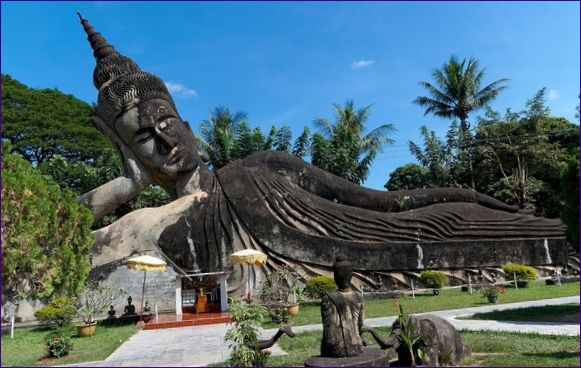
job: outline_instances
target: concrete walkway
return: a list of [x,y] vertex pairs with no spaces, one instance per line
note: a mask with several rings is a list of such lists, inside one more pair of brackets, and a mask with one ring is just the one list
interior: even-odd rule
[[[201,366],[224,361],[229,357],[229,349],[223,338],[229,326],[225,324],[220,324],[157,330],[139,331],[120,347],[104,361],[76,364],[72,366],[191,366]],[[456,317],[501,310],[515,309],[536,306],[553,305],[579,303],[579,296],[496,305],[430,312],[425,314],[435,314],[448,320],[460,330],[486,330],[523,332],[533,332],[544,334],[579,336],[580,328],[579,324],[569,324],[541,322],[537,323],[526,322],[461,320],[456,319]],[[367,318],[364,324],[374,327],[380,327],[391,326],[396,317]],[[322,324],[309,325],[292,327],[295,333],[310,331],[322,330]],[[269,338],[275,333],[276,329],[263,331],[263,338]],[[285,354],[281,349],[275,346],[273,350],[273,355]]]

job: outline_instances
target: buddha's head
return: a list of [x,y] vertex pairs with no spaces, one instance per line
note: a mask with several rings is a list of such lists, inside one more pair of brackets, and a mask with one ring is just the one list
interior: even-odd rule
[[350,288],[353,270],[352,268],[352,264],[348,261],[346,256],[342,254],[338,254],[333,265],[334,280],[337,286],[340,291],[346,291]]
[[183,173],[192,171],[202,163],[198,153],[198,147],[193,133],[188,123],[180,118],[172,98],[162,80],[154,75],[140,70],[139,66],[130,59],[120,54],[79,14],[83,26],[94,53],[96,64],[93,76],[93,83],[99,91],[97,110],[99,116],[117,135],[159,182],[165,183],[177,180]]

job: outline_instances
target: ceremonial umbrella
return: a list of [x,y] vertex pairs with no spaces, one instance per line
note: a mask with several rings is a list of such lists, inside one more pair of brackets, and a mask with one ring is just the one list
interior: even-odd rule
[[[234,253],[230,255],[230,263],[234,264],[261,265],[265,263],[267,259],[267,255],[257,250],[251,249],[245,249]],[[250,271],[247,278],[247,285],[248,291],[247,296],[249,303],[251,300],[251,284]]]
[[144,272],[144,276],[142,290],[141,311],[140,320],[138,323],[138,327],[142,328],[145,324],[143,320],[143,310],[144,302],[145,284],[147,271],[165,271],[166,267],[166,262],[158,258],[152,256],[146,255],[141,256],[129,259],[125,262],[128,268],[132,269],[143,270]]

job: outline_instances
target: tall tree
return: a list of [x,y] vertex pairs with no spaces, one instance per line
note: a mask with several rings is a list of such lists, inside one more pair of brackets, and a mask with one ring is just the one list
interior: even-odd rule
[[[31,164],[17,154],[3,153],[2,158],[2,281],[3,296],[11,298],[33,297],[42,298],[58,294],[74,295],[81,288],[90,268],[90,253],[95,239],[91,232],[92,216],[90,211],[82,205],[76,203],[74,194],[67,190],[61,190],[58,185],[42,176]],[[3,152],[10,152],[10,146],[3,143]]]
[[305,126],[304,130],[301,134],[296,140],[293,146],[292,154],[298,157],[304,158],[304,156],[308,154],[310,147],[310,140],[311,140],[309,128]]
[[[480,119],[475,139],[478,144],[477,148],[479,160],[484,165],[496,166],[496,173],[485,176],[498,178],[496,182],[491,183],[489,187],[495,195],[508,202],[517,204],[522,208],[536,208],[538,214],[552,217],[559,214],[538,212],[539,207],[538,199],[542,198],[543,194],[550,194],[550,177],[554,176],[558,186],[559,176],[553,173],[560,173],[567,157],[565,148],[561,145],[560,140],[565,142],[576,139],[565,137],[570,133],[567,129],[567,124],[563,125],[549,116],[549,110],[545,107],[544,89],[540,89],[533,98],[527,101],[525,110],[517,115],[509,110],[502,119],[499,113],[488,110],[485,118]],[[556,139],[556,135],[563,136]]]
[[229,109],[223,106],[218,106],[210,111],[210,115],[208,120],[203,120],[200,125],[200,130],[202,137],[198,137],[202,149],[208,154],[212,168],[216,170],[226,165],[232,160],[232,156],[236,148],[234,143],[237,129],[239,124],[246,119],[247,115],[245,112],[237,112],[232,114]]
[[[503,78],[495,81],[481,88],[486,69],[479,69],[479,63],[477,59],[471,58],[460,61],[453,55],[447,63],[443,65],[441,69],[435,69],[432,74],[435,84],[423,81],[419,83],[428,90],[430,96],[420,96],[413,102],[426,108],[425,113],[447,118],[458,118],[460,122],[460,129],[466,146],[470,145],[468,132],[470,128],[468,117],[470,113],[484,107],[495,99],[506,87],[507,78]],[[471,187],[475,188],[474,172],[471,152],[468,152],[468,158]]]
[[70,95],[66,95],[55,89],[38,89],[30,88],[7,75],[2,75],[2,137],[11,141],[11,152],[17,152],[30,162],[34,164],[40,164],[47,161],[55,155],[60,155],[70,162],[90,162],[98,157],[102,150],[111,146],[107,139],[91,124],[91,117],[94,113],[94,107]]
[[465,131],[471,128],[467,117],[470,113],[484,107],[495,99],[506,87],[507,78],[503,78],[495,81],[481,88],[486,69],[479,69],[479,63],[477,59],[471,58],[459,61],[456,56],[451,56],[450,60],[439,69],[435,69],[432,74],[435,84],[423,81],[419,83],[428,90],[430,96],[420,96],[413,102],[426,108],[425,115],[430,114],[446,118],[459,118],[461,130]]
[[409,163],[397,168],[391,173],[388,182],[383,186],[389,191],[416,189],[426,188],[430,186],[430,174],[428,169],[414,163]]
[[417,144],[411,141],[407,141],[411,153],[415,156],[422,166],[428,169],[428,182],[430,187],[441,187],[448,186],[452,183],[451,176],[451,167],[453,159],[452,154],[452,149],[436,135],[435,131],[431,131],[425,126],[421,126],[420,130],[423,140],[423,149]]
[[372,105],[357,110],[353,101],[349,100],[342,106],[333,103],[333,110],[336,122],[332,123],[323,118],[316,118],[314,122],[321,131],[313,135],[311,148],[312,164],[355,183],[360,184],[366,179],[369,173],[369,168],[375,157],[386,146],[393,143],[393,139],[389,136],[395,129],[392,124],[383,124],[364,135],[365,125],[369,117]]

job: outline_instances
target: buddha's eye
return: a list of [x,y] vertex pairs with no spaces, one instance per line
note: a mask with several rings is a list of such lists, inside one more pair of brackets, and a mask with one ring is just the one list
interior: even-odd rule
[[147,128],[142,128],[137,131],[135,137],[136,142],[139,143],[143,143],[153,138],[154,134],[154,129],[151,127],[145,127]]

